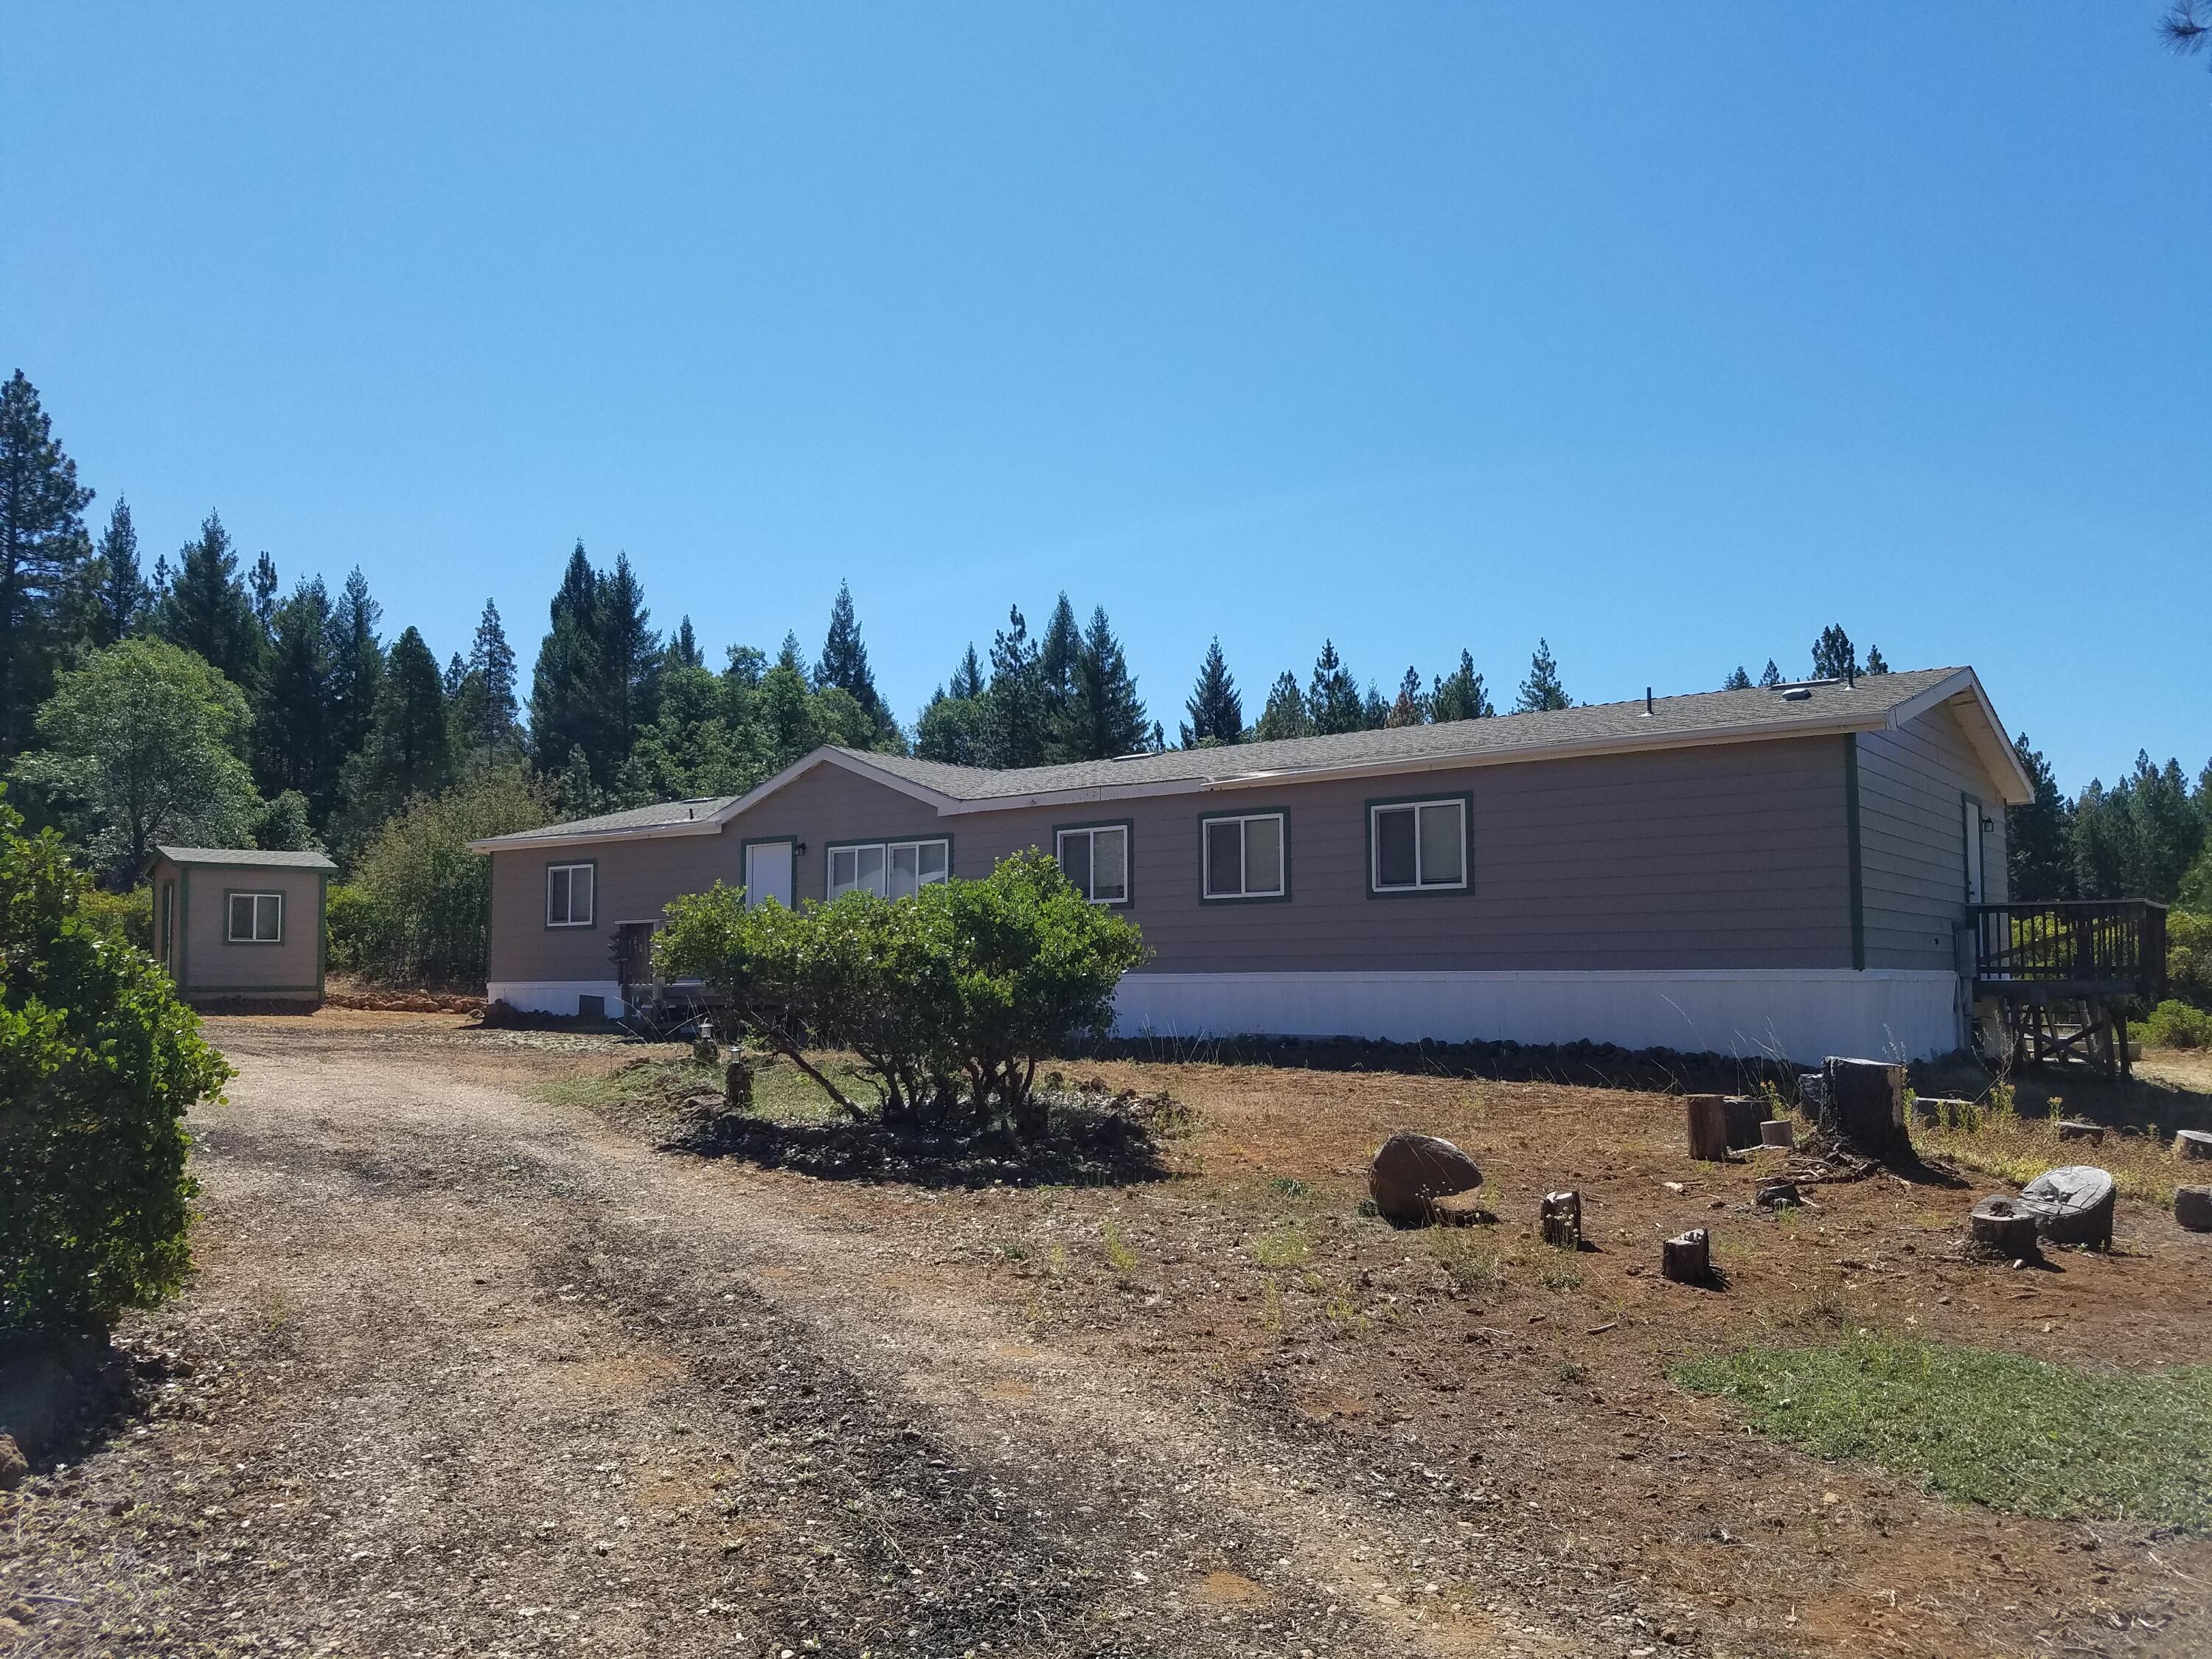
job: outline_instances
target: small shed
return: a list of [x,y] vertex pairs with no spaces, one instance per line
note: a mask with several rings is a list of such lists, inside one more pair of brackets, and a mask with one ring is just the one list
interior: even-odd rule
[[316,1007],[323,999],[326,951],[325,909],[328,882],[336,867],[322,853],[158,846],[148,870],[152,885],[155,955],[177,984],[180,995],[195,1006],[228,1000],[282,1000]]

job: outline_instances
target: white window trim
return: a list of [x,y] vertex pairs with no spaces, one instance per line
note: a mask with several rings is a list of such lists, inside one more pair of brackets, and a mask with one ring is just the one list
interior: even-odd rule
[[[881,852],[884,885],[887,890],[893,853],[908,848],[916,850],[917,887],[942,884],[951,878],[951,841],[945,837],[926,837],[893,842],[835,843],[825,848],[823,858],[825,899],[831,902],[842,896],[833,882],[835,865],[837,854],[872,850]],[[920,849],[931,845],[945,848],[945,868],[941,872],[925,878],[919,873]],[[855,884],[842,891],[872,890]]]
[[[1286,815],[1280,811],[1212,816],[1201,818],[1201,897],[1209,902],[1232,902],[1247,899],[1280,899],[1286,896],[1288,875]],[[1278,886],[1271,890],[1253,890],[1244,881],[1244,866],[1249,866],[1249,826],[1254,823],[1273,821],[1277,824],[1279,876]],[[1212,839],[1210,832],[1214,826],[1224,823],[1236,823],[1240,829],[1240,890],[1235,893],[1213,891],[1211,866]]]
[[[1471,837],[1467,801],[1462,797],[1449,797],[1379,803],[1370,805],[1369,838],[1370,893],[1393,895],[1465,890],[1471,885]],[[1457,813],[1460,828],[1460,878],[1454,882],[1428,882],[1422,880],[1419,813],[1422,809],[1449,806]],[[1413,883],[1384,884],[1380,879],[1380,815],[1397,811],[1415,812],[1414,855],[1416,880]]]
[[[284,927],[284,894],[280,890],[232,890],[226,896],[226,942],[233,944],[283,944]],[[276,915],[276,927],[274,936],[265,939],[259,937],[258,931],[261,902],[265,900],[274,902]],[[241,936],[235,931],[236,903],[240,899],[252,900],[248,933]]]
[[1054,860],[1065,872],[1062,849],[1066,840],[1078,836],[1091,838],[1094,889],[1096,866],[1095,837],[1103,833],[1117,833],[1124,838],[1122,896],[1119,898],[1099,898],[1085,893],[1085,902],[1107,908],[1128,908],[1133,902],[1133,865],[1132,826],[1124,823],[1110,823],[1065,828],[1055,830]]
[[[549,865],[546,871],[545,925],[548,928],[590,928],[595,925],[597,892],[596,865],[587,862]],[[562,872],[570,872],[568,899],[569,916],[567,921],[554,921],[551,902],[554,875]],[[590,905],[586,915],[580,919],[575,916],[574,872],[579,870],[589,872]]]

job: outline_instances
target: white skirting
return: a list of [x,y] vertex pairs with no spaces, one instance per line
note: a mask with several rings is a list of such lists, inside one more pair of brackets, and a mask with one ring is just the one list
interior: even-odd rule
[[487,987],[487,1001],[502,1001],[520,1012],[573,1017],[579,1013],[579,996],[602,997],[606,1015],[618,1018],[624,1011],[618,981],[490,981]]
[[1947,971],[1807,969],[1135,973],[1122,980],[1116,996],[1116,1035],[1182,1038],[1252,1035],[1414,1041],[1514,1041],[1526,1044],[1610,1042],[1626,1048],[1766,1056],[1814,1065],[1830,1054],[1906,1060],[1950,1054],[1965,1042],[1955,975]]

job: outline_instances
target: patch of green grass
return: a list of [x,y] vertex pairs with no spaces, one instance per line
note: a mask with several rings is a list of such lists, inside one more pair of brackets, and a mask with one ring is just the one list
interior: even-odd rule
[[2111,1518],[2212,1532],[2212,1486],[2202,1475],[2212,1463],[2212,1365],[2107,1374],[1989,1351],[1863,1334],[1812,1348],[1757,1346],[1678,1364],[1671,1374],[1685,1388],[1730,1399],[1753,1425],[1824,1458],[1862,1458],[1950,1498],[2049,1519]]
[[1108,1264],[1119,1274],[1127,1275],[1133,1272],[1139,1262],[1137,1253],[1110,1223],[1103,1230],[1103,1249]]
[[1254,1240],[1252,1249],[1255,1260],[1261,1266],[1272,1268],[1285,1268],[1301,1265],[1311,1257],[1311,1246],[1304,1235],[1292,1227],[1285,1227],[1261,1235]]
[[1475,1236],[1465,1229],[1437,1228],[1430,1230],[1431,1248],[1444,1272],[1456,1289],[1473,1294],[1492,1294],[1504,1287],[1504,1270],[1496,1249],[1479,1243]]
[[1276,1176],[1271,1178],[1267,1184],[1270,1191],[1279,1197],[1293,1200],[1307,1196],[1310,1191],[1310,1185],[1300,1179],[1287,1176]]
[[1544,1288],[1557,1291],[1564,1291],[1579,1287],[1583,1282],[1583,1274],[1575,1254],[1563,1249],[1553,1249],[1548,1252],[1549,1258],[1538,1268],[1538,1281]]
[[1914,1131],[1914,1146],[1924,1156],[1946,1156],[1962,1168],[2020,1187],[2055,1166],[2085,1162],[2110,1170],[2120,1195],[2171,1209],[2180,1174],[2175,1157],[2159,1139],[2149,1135],[2124,1136],[2114,1129],[2100,1146],[2059,1141],[2054,1118],[2023,1118],[2008,1110],[1994,1110],[1953,1124],[1921,1126]]
[[696,1090],[720,1089],[720,1072],[687,1059],[667,1060],[639,1060],[603,1071],[586,1072],[538,1082],[529,1092],[547,1103],[600,1109],[658,1103]]

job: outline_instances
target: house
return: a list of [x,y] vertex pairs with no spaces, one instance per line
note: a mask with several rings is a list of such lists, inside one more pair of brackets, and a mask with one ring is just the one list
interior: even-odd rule
[[947,876],[977,877],[1017,848],[1048,848],[1085,894],[1138,921],[1154,957],[1121,983],[1116,1016],[1121,1032],[1599,1042],[1817,1059],[1828,1053],[1929,1056],[1962,1046],[1974,981],[1965,907],[2005,892],[2004,806],[2028,799],[2030,787],[1977,675],[1958,667],[1002,771],[823,747],[742,796],[666,803],[475,842],[493,861],[489,995],[526,1011],[620,1011],[619,956],[636,963],[667,901],[722,879],[789,905],[860,887],[896,896]]
[[321,853],[159,846],[148,864],[153,896],[155,953],[185,1000],[196,1005],[230,999],[297,1002],[312,1008],[322,1001],[326,953],[325,919],[328,881],[336,866]]

